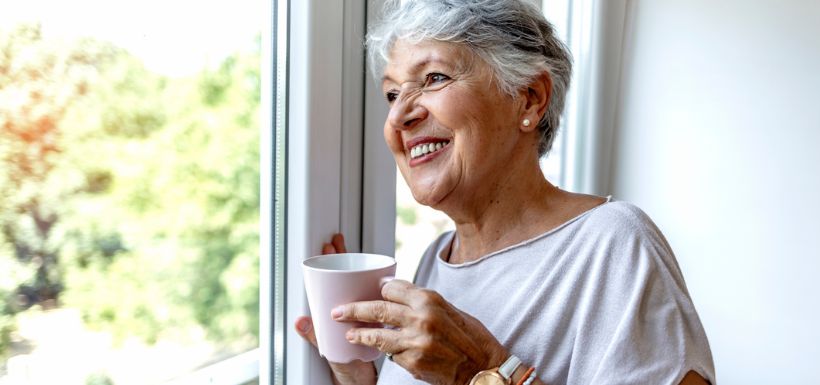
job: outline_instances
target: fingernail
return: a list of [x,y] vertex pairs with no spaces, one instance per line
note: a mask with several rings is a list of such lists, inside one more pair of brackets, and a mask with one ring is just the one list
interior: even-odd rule
[[342,317],[343,313],[343,307],[340,306],[333,309],[332,309],[331,313],[331,317],[334,319],[338,319]]
[[304,319],[299,322],[297,326],[300,332],[305,333],[309,332],[313,324],[309,321],[311,320]]
[[353,342],[354,340],[354,336],[352,331],[347,331],[345,335],[346,339],[350,342]]

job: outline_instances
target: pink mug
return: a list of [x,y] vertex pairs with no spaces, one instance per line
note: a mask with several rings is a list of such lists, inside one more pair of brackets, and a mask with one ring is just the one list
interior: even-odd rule
[[342,253],[317,256],[304,260],[302,265],[304,277],[304,281],[318,345],[319,353],[329,361],[337,363],[348,363],[354,360],[372,361],[379,357],[381,352],[373,348],[348,342],[344,336],[350,328],[365,326],[355,323],[334,321],[331,317],[331,310],[337,306],[359,301],[381,300],[381,286],[395,275],[396,265],[394,258],[382,255],[357,253]]

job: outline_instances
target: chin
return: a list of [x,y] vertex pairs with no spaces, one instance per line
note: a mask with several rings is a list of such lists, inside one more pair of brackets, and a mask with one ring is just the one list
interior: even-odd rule
[[422,205],[429,206],[430,206],[429,198],[429,194],[421,193],[418,188],[413,188],[411,185],[411,192],[415,201]]
[[435,208],[444,197],[447,194],[443,194],[439,191],[434,188],[414,186],[411,185],[410,189],[412,194],[414,198],[419,204],[433,208]]

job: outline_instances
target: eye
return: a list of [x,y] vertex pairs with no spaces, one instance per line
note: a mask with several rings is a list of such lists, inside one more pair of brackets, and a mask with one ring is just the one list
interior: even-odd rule
[[450,78],[449,76],[439,73],[430,73],[426,75],[426,78],[425,85],[428,86],[434,85],[448,81]]
[[385,95],[387,102],[390,103],[394,102],[398,96],[398,92],[392,90],[387,92],[386,91]]

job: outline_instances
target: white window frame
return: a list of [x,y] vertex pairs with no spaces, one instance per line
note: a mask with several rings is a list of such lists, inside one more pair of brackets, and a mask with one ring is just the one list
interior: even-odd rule
[[619,95],[625,29],[628,0],[543,0],[543,8],[548,14],[555,13],[551,18],[569,46],[574,58],[573,79],[567,98],[563,122],[562,149],[562,187],[572,191],[602,195],[610,195],[610,165],[614,142],[617,138],[614,132]]
[[[386,107],[372,78],[366,75],[363,44],[368,8],[367,0],[326,1],[312,0],[287,1],[279,0],[276,4],[275,27],[278,40],[266,42],[266,46],[275,47],[275,54],[267,58],[268,73],[262,76],[268,98],[262,101],[264,106],[274,106],[264,120],[273,128],[262,137],[263,161],[277,165],[275,172],[262,176],[262,201],[264,235],[261,274],[264,281],[261,285],[260,384],[296,384],[330,385],[329,370],[325,362],[292,328],[296,318],[309,313],[303,286],[300,260],[320,253],[322,243],[328,241],[333,233],[342,232],[346,237],[348,249],[392,255],[395,241],[395,172],[393,160],[384,145],[381,128],[386,116]],[[277,196],[277,174],[286,147],[286,189],[283,196]],[[276,130],[287,125],[287,146],[277,142]],[[274,240],[281,234],[283,220],[286,231],[284,246]],[[275,211],[285,201],[285,216]],[[282,108],[282,93],[286,93],[286,109]],[[284,313],[275,311],[280,305]]]
[[276,298],[281,290],[274,285],[279,280],[274,272],[275,262],[274,258],[275,250],[274,240],[278,229],[275,223],[277,215],[276,211],[285,205],[276,203],[276,176],[278,172],[275,161],[275,151],[282,145],[276,141],[277,119],[286,122],[285,105],[287,84],[286,80],[287,70],[286,62],[287,42],[288,0],[272,0],[266,2],[263,14],[262,43],[260,66],[261,96],[260,111],[260,249],[259,336],[259,384],[280,384],[283,370],[283,326],[282,317],[277,315],[277,310],[283,307]]

